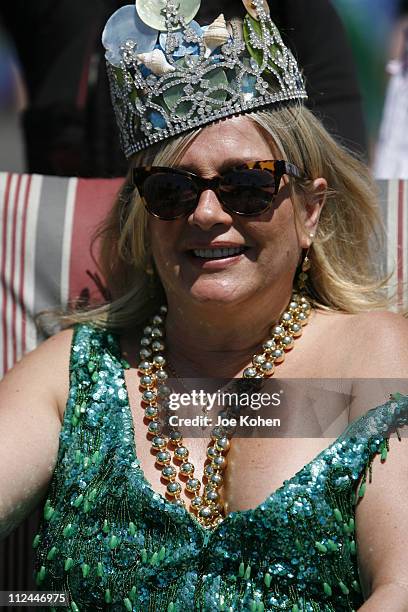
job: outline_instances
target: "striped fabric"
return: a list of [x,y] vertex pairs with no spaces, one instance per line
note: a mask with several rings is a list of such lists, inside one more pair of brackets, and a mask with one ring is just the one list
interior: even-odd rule
[[34,319],[35,314],[44,309],[54,307],[81,296],[92,301],[101,298],[100,291],[87,273],[95,274],[97,270],[90,253],[90,239],[94,229],[107,213],[123,179],[81,179],[0,173],[0,325],[0,378],[24,353],[33,349],[42,338],[36,330]]
[[[0,272],[1,276],[0,297],[0,376],[26,352],[34,348],[41,339],[37,334],[33,318],[36,312],[89,294],[91,301],[101,296],[86,271],[97,272],[89,251],[90,237],[94,228],[105,215],[113,201],[122,180],[91,180],[6,174],[0,174]],[[408,281],[408,181],[379,182],[381,197],[381,208],[388,236],[386,251],[380,255],[379,263],[385,271],[395,268],[393,281],[397,287],[400,301],[407,310],[407,291],[403,289],[403,283]],[[37,590],[32,574],[34,564],[31,545],[40,518],[42,503],[10,536],[0,543],[0,590]]]

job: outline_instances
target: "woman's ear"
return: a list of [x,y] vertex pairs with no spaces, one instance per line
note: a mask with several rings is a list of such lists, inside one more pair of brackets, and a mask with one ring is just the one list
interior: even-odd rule
[[304,200],[303,213],[302,218],[304,227],[300,237],[300,246],[305,249],[309,248],[311,243],[310,234],[316,235],[320,215],[326,200],[327,186],[327,181],[323,178],[318,178],[313,181],[313,184]]

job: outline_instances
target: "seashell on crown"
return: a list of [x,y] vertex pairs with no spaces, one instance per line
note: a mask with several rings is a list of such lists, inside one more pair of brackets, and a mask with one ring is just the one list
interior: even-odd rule
[[158,142],[226,117],[251,111],[257,108],[302,101],[307,97],[304,83],[298,66],[292,54],[284,44],[279,32],[270,17],[266,0],[242,0],[248,12],[243,20],[234,18],[228,24],[222,14],[209,26],[201,26],[193,19],[200,6],[200,0],[136,0],[136,5],[124,6],[113,14],[106,24],[102,39],[105,49],[112,101],[119,129],[122,147],[127,157]]
[[205,57],[208,58],[214,50],[220,47],[224,44],[227,43],[230,37],[230,32],[228,31],[226,22],[223,14],[222,14],[211,24],[210,24],[204,33],[203,37],[203,41],[206,48]]

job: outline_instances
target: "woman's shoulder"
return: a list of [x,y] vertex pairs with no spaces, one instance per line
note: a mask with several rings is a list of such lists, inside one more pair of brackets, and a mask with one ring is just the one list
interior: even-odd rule
[[408,319],[401,315],[390,311],[370,311],[353,315],[348,328],[344,327],[344,333],[354,350],[357,358],[355,365],[357,370],[355,374],[357,376],[372,378],[403,378],[408,377]]
[[383,310],[376,310],[357,313],[349,313],[334,311],[325,311],[319,310],[317,314],[319,321],[318,334],[330,340],[332,350],[343,351],[347,356],[348,366],[347,375],[351,377],[371,377],[384,376],[403,377],[408,375],[408,319],[401,314]]
[[379,310],[339,316],[336,323],[339,342],[346,356],[343,377],[351,380],[351,401],[348,418],[352,421],[379,407],[395,393],[408,394],[408,320],[402,315],[390,311]]
[[40,344],[36,350],[41,368],[46,372],[52,373],[50,380],[52,384],[58,407],[58,411],[61,423],[63,420],[63,413],[69,393],[69,370],[73,337],[75,330],[71,327],[58,332],[53,335]]
[[408,318],[399,313],[388,310],[372,310],[370,311],[363,311],[359,313],[353,314],[351,316],[355,325],[363,325],[369,327],[382,325],[388,330],[396,329],[401,331],[404,330],[408,333]]
[[60,406],[61,398],[67,396],[69,385],[69,370],[70,350],[72,339],[73,329],[66,329],[41,342],[36,348],[24,354],[6,374],[1,382],[1,391],[6,399],[9,394],[18,393],[23,396],[27,389],[27,381],[31,381],[30,385],[31,393],[30,397],[33,405],[42,403],[54,407],[58,407],[58,412],[60,416]]
[[408,318],[399,313],[388,310],[367,310],[355,313],[351,313],[340,310],[333,310],[329,309],[325,310],[316,308],[316,312],[322,322],[327,321],[330,325],[333,324],[340,326],[345,325],[351,325],[352,327],[361,326],[365,331],[367,328],[382,325],[388,329],[391,327],[395,328],[408,330]]

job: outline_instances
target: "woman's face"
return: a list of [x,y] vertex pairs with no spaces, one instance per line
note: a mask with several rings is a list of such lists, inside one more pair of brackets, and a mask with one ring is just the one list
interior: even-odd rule
[[[215,193],[209,189],[202,193],[196,208],[188,217],[171,221],[163,221],[149,215],[148,228],[154,261],[169,301],[187,298],[195,303],[211,302],[225,305],[229,303],[243,304],[256,294],[287,290],[291,286],[302,248],[309,246],[308,234],[298,235],[296,230],[293,205],[290,199],[286,175],[281,182],[280,190],[270,209],[256,217],[243,217],[224,210]],[[280,155],[271,149],[261,130],[247,116],[231,118],[205,128],[194,140],[178,164],[180,168],[193,172],[205,178],[211,178],[227,168],[247,161],[281,159]],[[236,248],[240,251],[228,257],[205,257],[204,249]],[[317,213],[310,222],[308,233],[316,228],[312,225]]]

